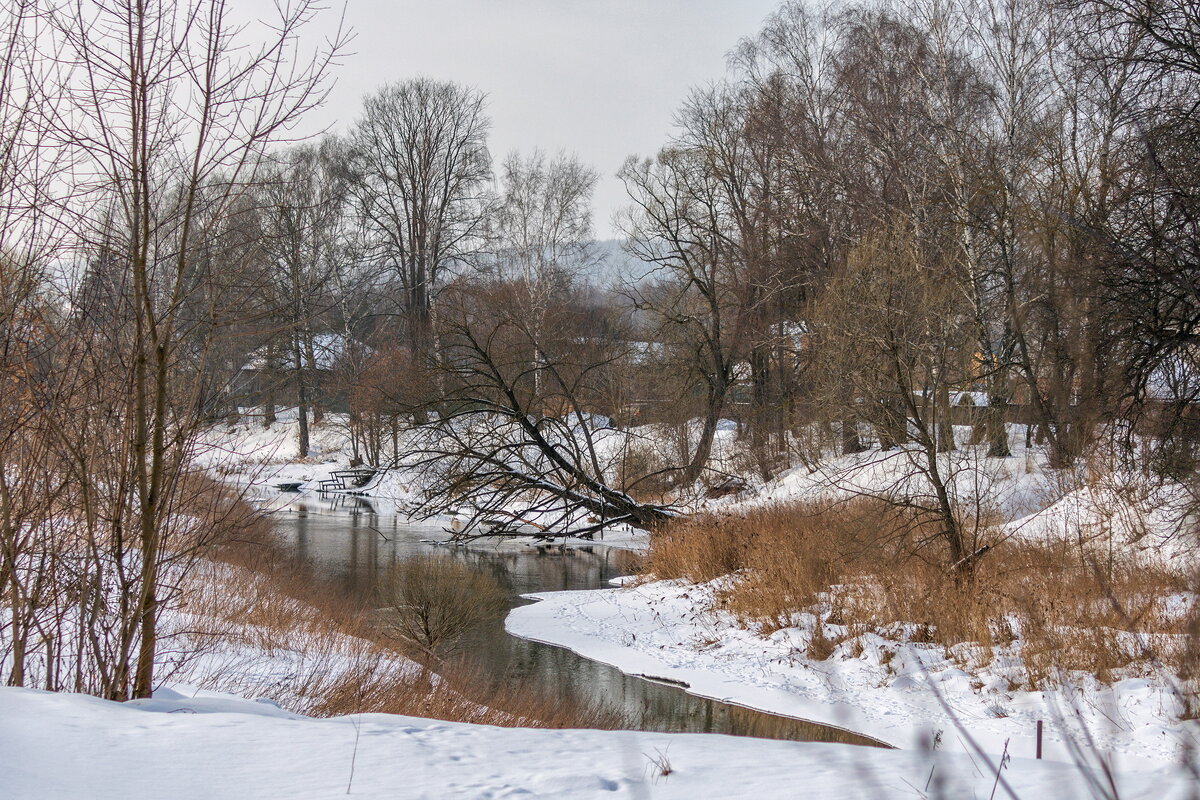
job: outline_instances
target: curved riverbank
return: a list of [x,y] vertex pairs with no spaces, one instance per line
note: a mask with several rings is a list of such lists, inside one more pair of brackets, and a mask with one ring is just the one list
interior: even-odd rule
[[[567,549],[506,544],[494,547],[446,548],[435,541],[443,536],[439,528],[415,525],[396,515],[376,512],[369,502],[359,502],[346,509],[305,495],[272,516],[283,546],[307,562],[318,576],[356,598],[369,598],[391,565],[411,556],[437,552],[492,575],[507,589],[515,612],[525,607],[527,594],[551,590],[598,591],[627,571],[618,551],[602,546]],[[792,740],[878,744],[835,725],[829,726],[700,697],[681,688],[647,680],[552,644],[509,635],[502,624],[480,632],[468,640],[482,678],[501,684],[534,688],[588,707],[604,708],[640,730],[667,732],[709,732]]]
[[649,674],[687,685],[689,693],[838,727],[906,749],[931,748],[963,752],[1031,756],[1035,754],[1037,719],[1045,721],[1044,755],[1048,760],[1073,761],[1084,724],[1097,752],[1111,758],[1118,768],[1151,768],[1177,762],[1194,728],[1190,723],[1171,723],[1162,711],[1171,708],[1169,688],[1144,678],[1122,681],[1111,687],[1080,687],[1073,697],[1061,692],[1011,692],[1006,698],[1006,712],[998,715],[989,688],[977,685],[966,673],[922,645],[901,645],[888,656],[882,655],[896,644],[881,640],[855,658],[847,655],[822,661],[809,660],[794,628],[764,636],[739,626],[727,614],[712,611],[714,586],[663,581],[601,591],[540,593],[529,596],[539,602],[513,609],[505,624],[510,633],[558,645],[631,674]]

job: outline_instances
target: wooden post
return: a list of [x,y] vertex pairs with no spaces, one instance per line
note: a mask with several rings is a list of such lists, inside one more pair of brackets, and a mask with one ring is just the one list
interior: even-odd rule
[[1036,725],[1036,759],[1042,759],[1043,747],[1043,721],[1039,719]]

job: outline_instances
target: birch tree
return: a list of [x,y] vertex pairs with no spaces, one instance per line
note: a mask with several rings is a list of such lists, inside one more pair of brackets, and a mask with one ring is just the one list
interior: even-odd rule
[[[591,197],[599,175],[576,158],[561,154],[548,161],[542,151],[536,151],[525,158],[514,152],[506,158],[502,168],[500,201],[496,213],[496,268],[505,279],[523,284],[524,290],[520,302],[531,326],[531,338],[535,347],[552,300],[570,286],[591,261]],[[542,379],[541,372],[535,367],[533,375],[537,394]],[[541,354],[534,352],[531,359],[535,363],[541,360]]]

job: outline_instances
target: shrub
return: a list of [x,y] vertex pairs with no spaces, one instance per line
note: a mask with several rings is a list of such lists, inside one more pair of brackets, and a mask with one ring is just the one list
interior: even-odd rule
[[[858,632],[874,631],[890,638],[949,647],[966,642],[975,658],[990,660],[996,647],[1018,647],[1025,665],[1028,689],[1050,685],[1060,670],[1085,670],[1103,679],[1134,663],[1161,662],[1186,676],[1196,659],[1195,648],[1177,645],[1191,620],[1186,614],[1167,612],[1163,597],[1190,589],[1186,580],[1162,569],[1118,561],[1101,566],[1076,542],[1035,543],[1010,540],[996,542],[966,581],[948,570],[940,542],[919,518],[878,500],[858,499],[830,506],[795,503],[762,506],[734,514],[701,514],[681,521],[653,538],[644,571],[657,578],[682,578],[697,583],[736,573],[715,596],[718,605],[763,634],[793,624],[791,620],[803,611]],[[822,631],[813,637],[809,654],[825,658],[833,647]]]
[[642,441],[629,444],[622,452],[619,460],[616,464],[616,484],[621,490],[642,501],[661,501],[672,489],[675,472],[669,469],[671,465],[670,460],[657,449],[652,442]]
[[390,624],[396,633],[431,654],[445,654],[456,649],[465,634],[503,618],[508,608],[508,597],[503,587],[492,577],[472,570],[460,562],[448,556],[415,556],[393,566],[379,588],[380,599],[387,608],[395,612]]

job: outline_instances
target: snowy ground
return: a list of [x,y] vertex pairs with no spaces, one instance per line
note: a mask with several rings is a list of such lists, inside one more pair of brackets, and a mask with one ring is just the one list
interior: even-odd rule
[[[307,458],[300,458],[297,451],[297,428],[293,413],[281,409],[278,422],[266,427],[252,417],[233,425],[219,424],[207,430],[198,461],[231,483],[250,488],[269,487],[279,483],[299,482],[312,489],[336,470],[347,468],[351,455],[347,431],[339,415],[327,415],[323,423],[310,427],[310,449]],[[415,477],[388,472],[383,482],[376,482],[368,488],[370,495],[382,501],[391,501],[401,508],[413,491],[412,481]]]
[[[1032,756],[1036,720],[1046,722],[1045,756],[1060,763],[1073,761],[1071,743],[1081,741],[1080,725],[1124,775],[1177,763],[1186,741],[1200,742],[1197,723],[1177,724],[1178,703],[1169,681],[1156,676],[1126,678],[1109,687],[1079,675],[1072,690],[1042,693],[1013,691],[1000,662],[966,671],[941,647],[890,642],[872,634],[861,636],[862,652],[851,654],[843,643],[827,662],[810,662],[804,655],[811,625],[781,630],[765,637],[739,627],[731,618],[712,612],[712,587],[663,582],[622,590],[539,594],[541,602],[515,610],[507,621],[510,633],[563,646],[628,672],[683,682],[692,692],[765,710],[845,727],[917,753],[935,740],[945,753],[970,753],[973,748],[963,730],[985,751],[998,758],[1007,741],[1010,754]],[[991,460],[969,446],[941,457],[960,497],[985,499],[1000,522],[999,536],[1088,538],[1105,547],[1119,546],[1157,564],[1191,558],[1170,535],[1177,524],[1161,492],[1116,492],[1084,475],[1046,470],[1044,454],[1035,448],[1026,452],[1019,430],[1013,428],[1013,458]],[[267,430],[252,422],[214,433],[219,468],[230,479],[248,486],[298,480],[312,485],[348,460],[344,434],[333,424],[315,430],[313,456],[301,462],[295,458],[293,425],[282,423]],[[727,507],[788,499],[818,499],[841,493],[873,493],[898,487],[914,493],[911,454],[900,450],[832,459],[815,470],[799,467],[756,489],[753,496],[716,502]],[[420,476],[393,471],[366,489],[373,502],[401,510],[420,487]],[[606,544],[644,547],[644,535],[627,531],[606,537]],[[731,450],[733,431],[726,426],[717,445],[724,459]],[[964,445],[970,430],[956,432]]]
[[[875,750],[844,745],[779,742],[710,735],[506,729],[379,714],[325,719],[308,719],[267,704],[178,687],[161,691],[154,700],[118,704],[86,696],[0,688],[0,793],[11,800],[152,798],[230,800],[354,797],[397,798],[730,798],[916,798],[1053,797],[1059,800],[1090,797],[1087,774],[1062,763],[1014,758],[1001,773],[999,788],[994,767],[963,754]],[[1161,770],[1121,775],[1118,787],[1126,800],[1183,800],[1193,788],[1182,773]]]
[[1078,727],[1083,723],[1101,751],[1113,756],[1115,767],[1140,769],[1179,761],[1185,741],[1200,746],[1200,725],[1172,721],[1180,706],[1170,688],[1158,679],[1126,679],[1109,688],[1084,678],[1072,692],[1011,692],[1000,668],[993,664],[967,674],[938,646],[890,642],[872,634],[864,634],[862,655],[852,656],[849,643],[840,644],[830,659],[814,663],[804,655],[809,634],[804,628],[785,628],[766,637],[740,628],[728,614],[711,611],[713,587],[665,581],[619,589],[530,595],[541,602],[513,609],[505,625],[511,634],[562,646],[627,672],[682,682],[693,693],[762,710],[840,726],[906,749],[926,747],[937,737],[941,750],[972,752],[966,733],[987,753],[1001,754],[1007,740],[1010,753],[1034,756],[1036,720],[1045,721],[1045,757],[1071,761],[1070,739],[1082,741]]
[[[940,470],[961,507],[996,523],[983,542],[994,545],[1001,538],[1013,537],[1030,540],[1069,540],[1106,554],[1114,548],[1121,556],[1156,566],[1189,571],[1200,565],[1200,543],[1194,535],[1196,521],[1187,519],[1186,512],[1197,501],[1184,486],[1123,470],[1098,455],[1072,469],[1050,470],[1044,446],[1025,447],[1023,426],[1009,425],[1009,444],[1013,455],[1003,458],[986,457],[986,446],[970,445],[972,429],[963,425],[954,428],[958,449],[938,456]],[[885,452],[873,449],[849,456],[830,456],[810,467],[797,466],[758,486],[754,495],[719,504],[732,508],[782,501],[819,501],[857,496],[899,496],[931,507],[935,498],[920,469],[924,456],[912,446],[901,446]]]
[[[959,426],[954,433],[960,449],[938,457],[956,496],[965,508],[976,508],[998,521],[996,536],[1036,539],[1067,538],[1088,542],[1097,549],[1114,547],[1158,566],[1198,563],[1198,544],[1193,537],[1178,535],[1183,520],[1179,511],[1194,500],[1181,487],[1154,485],[1100,464],[1080,464],[1077,470],[1048,470],[1044,447],[1025,448],[1023,425],[1010,426],[1011,458],[988,458],[985,446],[970,446],[971,428]],[[199,461],[231,482],[253,489],[283,483],[301,483],[308,492],[335,470],[346,468],[351,458],[348,433],[342,416],[331,414],[311,429],[310,456],[299,460],[294,412],[280,409],[277,422],[266,428],[252,415],[233,425],[216,425],[209,431]],[[840,497],[897,493],[918,498],[931,492],[914,466],[921,460],[919,453],[903,447],[885,453],[872,449],[856,455],[829,457],[813,467],[795,466],[765,484],[753,474],[742,475],[752,490],[739,496],[706,503],[713,508],[728,508],[787,500],[812,501]],[[403,513],[422,495],[424,475],[419,471],[389,470],[360,491],[382,510]],[[668,452],[673,432],[654,425],[627,431],[595,431],[603,460],[616,461],[615,451],[624,446]],[[737,471],[736,424],[723,420],[714,442],[712,466],[724,474]],[[646,536],[626,526],[605,532],[606,545],[645,548]],[[433,521],[452,528],[451,515]]]

